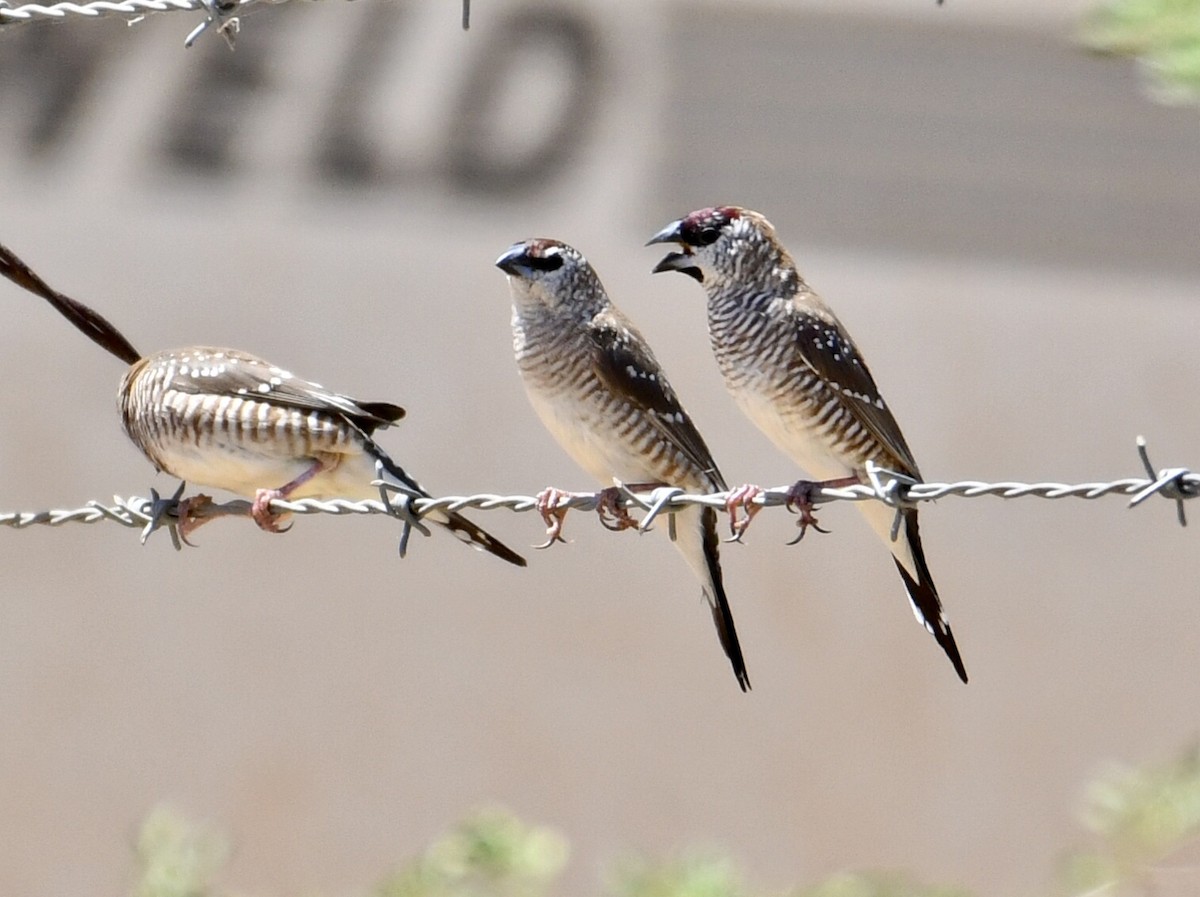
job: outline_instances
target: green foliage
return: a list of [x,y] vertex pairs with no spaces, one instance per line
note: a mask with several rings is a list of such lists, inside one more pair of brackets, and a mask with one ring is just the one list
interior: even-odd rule
[[654,863],[644,860],[627,860],[617,871],[610,889],[619,897],[745,897],[746,892],[741,885],[732,863],[725,859],[696,855],[662,863]]
[[1200,748],[1193,747],[1177,758],[1161,765],[1138,768],[1115,767],[1090,786],[1083,821],[1100,842],[1096,848],[1077,852],[1069,857],[1066,869],[1068,884],[1074,891],[1095,889],[1106,884],[1142,881],[1152,867],[1160,863],[1187,843],[1200,838]]
[[962,888],[920,885],[907,876],[894,873],[844,873],[832,877],[815,887],[795,892],[794,897],[969,897],[970,892]]
[[[1075,896],[1150,893],[1154,869],[1186,845],[1200,843],[1200,746],[1158,766],[1113,769],[1089,786],[1083,822],[1093,834],[1093,844],[1068,856],[1065,877],[1067,893]],[[555,830],[525,824],[505,811],[493,809],[477,812],[398,869],[373,890],[371,897],[549,897],[567,861],[568,845]],[[131,897],[219,897],[212,882],[229,853],[225,841],[210,830],[187,823],[171,811],[155,810],[142,825],[136,848],[139,878]],[[668,861],[629,860],[619,865],[606,890],[613,897],[753,897],[731,860],[710,855],[688,854]],[[970,897],[962,888],[922,885],[898,873],[841,873],[811,887],[789,890],[786,897]]]
[[511,815],[501,810],[486,810],[475,814],[377,887],[374,897],[541,897],[566,864],[569,849],[564,839],[551,829],[527,826]]
[[[647,861],[628,862],[617,875],[614,887],[615,897],[751,897],[751,893],[745,888],[735,867],[728,859],[693,855],[660,864]],[[900,873],[874,873],[843,873],[830,877],[816,886],[789,891],[787,897],[971,897],[965,889],[925,886]]]
[[204,897],[211,894],[211,880],[226,862],[228,850],[225,840],[211,830],[186,821],[178,814],[166,808],[158,808],[151,812],[140,827],[135,852],[139,875],[138,882],[132,893],[134,897]]
[[1103,52],[1138,57],[1148,66],[1155,78],[1155,97],[1165,102],[1200,102],[1200,0],[1107,0],[1084,21],[1081,38],[1090,48]]

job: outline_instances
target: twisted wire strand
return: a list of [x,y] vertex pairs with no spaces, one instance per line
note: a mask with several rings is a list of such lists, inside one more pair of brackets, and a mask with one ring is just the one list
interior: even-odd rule
[[[122,15],[136,22],[149,13],[185,11],[206,12],[206,20],[187,36],[185,46],[190,46],[203,31],[214,25],[232,49],[239,24],[236,14],[262,2],[278,5],[288,0],[94,0],[90,2],[28,3],[16,5],[10,0],[0,0],[0,26],[43,21],[62,21],[72,17],[98,18]],[[462,26],[465,31],[469,28],[470,0],[462,0]]]
[[115,15],[138,16],[155,12],[182,11],[197,11],[206,8],[200,0],[94,0],[88,3],[62,2],[44,5],[36,3],[13,6],[0,0],[0,24],[16,24],[40,21],[60,21],[70,16],[82,16],[90,18],[97,18]]
[[[1028,498],[1093,500],[1110,495],[1130,496],[1130,508],[1156,495],[1176,502],[1180,524],[1186,525],[1182,501],[1200,496],[1200,475],[1186,468],[1148,469],[1148,476],[1079,484],[963,481],[952,483],[919,483],[873,465],[868,466],[869,483],[836,488],[822,487],[812,490],[812,502],[881,500],[900,511],[916,503],[954,496],[969,498],[992,496],[1004,499]],[[275,513],[351,515],[386,515],[400,518],[406,525],[421,528],[420,517],[433,510],[455,511],[507,509],[516,513],[537,509],[537,497],[526,495],[481,494],[412,499],[402,493],[394,499],[390,493],[399,491],[386,481],[376,481],[381,493],[380,500],[273,500],[269,505]],[[183,483],[173,496],[164,499],[151,489],[151,498],[114,496],[111,506],[95,500],[79,509],[0,513],[0,525],[20,529],[38,525],[59,526],[69,523],[113,522],[143,531],[142,542],[157,528],[169,527],[175,547],[181,547],[176,530]],[[697,504],[724,510],[729,492],[694,494],[670,486],[637,493],[617,483],[624,507],[645,511],[640,527],[647,530],[657,516]],[[192,519],[250,515],[251,503],[243,499],[220,503],[205,503],[188,511]],[[597,509],[602,493],[569,493],[555,507],[588,510]],[[762,490],[753,502],[766,508],[789,505],[789,485]],[[1148,466],[1143,444],[1138,445]]]

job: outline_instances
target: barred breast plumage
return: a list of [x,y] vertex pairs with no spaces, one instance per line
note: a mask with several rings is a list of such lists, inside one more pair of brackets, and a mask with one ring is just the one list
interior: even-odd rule
[[[795,297],[775,298],[761,294],[741,296],[729,290],[713,297],[708,308],[710,335],[715,357],[731,394],[744,413],[784,451],[793,456],[808,473],[827,480],[862,471],[869,460],[920,477],[897,428],[896,442],[901,443],[902,453],[880,440],[849,407],[846,394],[818,374],[795,349],[797,341],[836,341],[836,325],[814,311],[799,310],[794,304]],[[862,395],[861,400],[885,410],[882,398]]]
[[[644,338],[611,302],[593,269],[577,250],[558,241],[538,239],[515,245],[496,262],[508,275],[514,305],[512,322],[516,360],[533,407],[547,428],[577,463],[607,487],[614,477],[628,484],[664,484],[692,491],[725,491],[725,483],[703,440],[683,408]],[[744,691],[750,684],[722,579],[714,510],[695,506],[674,514],[675,545],[700,581],[724,650]]]
[[[118,401],[125,432],[157,468],[196,485],[223,489],[255,499],[255,519],[267,529],[275,528],[263,505],[272,498],[371,499],[380,495],[373,481],[381,476],[413,499],[430,495],[382,450],[372,437],[375,431],[398,422],[405,409],[389,403],[360,401],[301,378],[258,357],[232,349],[193,347],[151,355],[133,364],[121,382]],[[435,510],[424,518],[445,527],[461,540],[521,567],[525,559],[459,513]]]
[[363,437],[402,418],[404,411],[396,406],[362,405],[249,354],[227,349],[197,347],[152,354],[133,365],[122,380],[118,401],[125,432],[159,469],[192,483],[251,496],[263,483],[289,483],[319,459],[326,460],[329,469],[298,487],[290,496],[359,499],[378,496],[378,490],[369,484],[374,477],[374,458],[367,455]]
[[[707,293],[709,330],[713,351],[727,386],[739,406],[775,444],[817,478],[835,480],[848,477],[865,482],[868,461],[918,480],[920,473],[902,433],[851,337],[825,302],[803,280],[790,255],[778,241],[773,225],[757,212],[728,206],[698,210],[668,225],[651,239],[651,243],[676,242],[681,248],[660,261],[655,271],[679,271],[699,281]],[[891,539],[895,512],[880,502],[860,502],[857,506],[892,553],[917,618],[935,638],[964,682],[968,678],[924,555],[915,508],[906,509],[897,539]],[[737,491],[750,494],[759,487],[749,486]],[[813,519],[810,514],[802,518],[807,526]]]
[[[280,498],[342,498],[357,500],[379,497],[371,481],[381,476],[413,499],[429,495],[372,440],[372,433],[403,418],[404,408],[388,403],[359,401],[299,378],[257,357],[231,349],[192,347],[143,357],[116,327],[89,307],[52,288],[8,248],[0,244],[0,274],[47,301],[89,338],[128,365],[117,395],[124,432],[158,469],[197,485],[224,489],[253,499],[252,516],[262,528],[277,532],[278,516],[270,510],[270,501]],[[462,540],[522,567],[524,559],[457,512],[432,511],[423,518],[443,526]],[[188,516],[186,499],[179,530],[184,533],[202,523]]]

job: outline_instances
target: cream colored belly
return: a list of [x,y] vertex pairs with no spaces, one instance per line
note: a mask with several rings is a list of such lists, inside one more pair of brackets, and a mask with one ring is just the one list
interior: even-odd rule
[[607,424],[597,410],[564,397],[550,397],[529,389],[529,398],[538,416],[563,449],[586,471],[604,486],[610,486],[614,477],[626,483],[643,482],[653,478],[640,458],[615,437],[612,426]]
[[836,452],[823,440],[817,437],[808,423],[809,417],[798,411],[781,415],[772,401],[762,394],[749,390],[745,390],[734,394],[734,398],[741,409],[764,434],[782,451],[791,458],[810,476],[817,479],[832,479],[847,476],[857,471],[843,456]]
[[[222,489],[252,499],[258,490],[280,488],[309,470],[315,462],[313,458],[283,458],[273,455],[238,449],[207,448],[202,452],[187,446],[178,446],[162,453],[165,470],[192,486]],[[376,478],[373,461],[362,452],[332,456],[337,462],[333,469],[324,471],[300,486],[290,494],[290,498],[345,498],[355,500],[378,497],[378,490],[369,483]]]

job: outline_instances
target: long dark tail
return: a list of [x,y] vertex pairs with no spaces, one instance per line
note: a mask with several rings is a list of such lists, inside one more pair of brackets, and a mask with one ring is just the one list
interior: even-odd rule
[[[439,524],[448,530],[460,540],[478,549],[486,551],[520,568],[528,565],[524,558],[457,511],[434,510],[427,513],[421,519]],[[372,440],[367,438],[367,447],[381,462],[386,472],[406,488],[412,497],[429,497],[429,493],[401,467],[397,464]]]
[[716,633],[733,667],[733,672],[744,692],[750,691],[750,677],[746,670],[746,663],[742,653],[742,643],[738,642],[738,627],[733,624],[733,613],[730,609],[730,601],[725,595],[725,583],[721,576],[721,556],[718,550],[720,539],[716,532],[716,511],[707,506],[700,517],[703,532],[704,564],[708,569],[708,581],[713,593],[709,600],[713,610],[713,623],[716,627]]
[[142,356],[119,330],[102,316],[83,304],[53,289],[8,248],[0,244],[0,273],[23,288],[45,299],[82,332],[96,343],[127,364],[133,364]]
[[965,684],[969,679],[949,624],[944,612],[926,561],[919,533],[917,510],[912,509],[904,512],[904,531],[899,538],[907,538],[917,570],[918,578],[914,579],[898,558],[893,558],[903,580],[915,612],[925,627],[934,637],[952,663],[959,677]]

